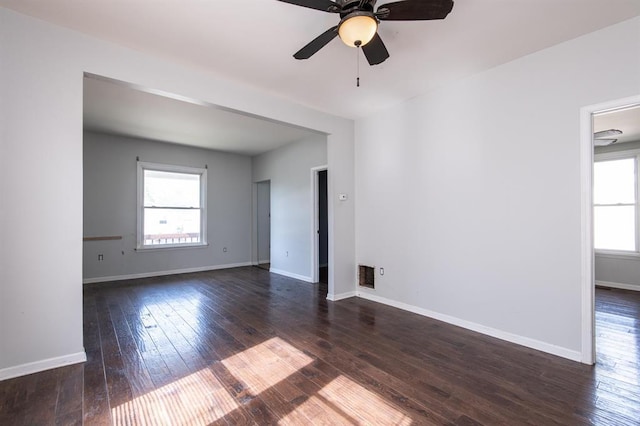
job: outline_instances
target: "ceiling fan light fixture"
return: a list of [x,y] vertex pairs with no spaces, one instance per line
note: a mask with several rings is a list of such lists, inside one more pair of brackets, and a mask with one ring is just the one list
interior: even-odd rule
[[595,139],[611,137],[614,136],[614,137],[622,134],[624,133],[620,130],[616,129],[610,129],[601,131],[594,133],[594,137]]
[[360,11],[356,11],[346,16],[340,23],[338,28],[338,32],[341,39],[347,46],[354,47],[364,46],[371,41],[376,34],[378,23],[372,13]]

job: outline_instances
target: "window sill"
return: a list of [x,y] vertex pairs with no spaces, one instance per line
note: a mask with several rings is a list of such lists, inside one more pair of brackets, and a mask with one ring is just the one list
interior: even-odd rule
[[200,243],[196,244],[187,244],[165,245],[151,246],[137,247],[134,251],[141,252],[165,251],[168,250],[192,249],[205,248],[210,245],[207,243]]
[[640,253],[636,252],[629,252],[607,251],[596,251],[595,254],[596,257],[605,258],[615,259],[634,260],[640,260]]

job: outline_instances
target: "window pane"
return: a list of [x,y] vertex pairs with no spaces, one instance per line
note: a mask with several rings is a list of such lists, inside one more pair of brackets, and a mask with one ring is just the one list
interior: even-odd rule
[[200,207],[200,175],[150,170],[144,170],[144,206],[171,207]]
[[186,243],[200,243],[200,217],[201,211],[197,209],[192,210],[178,209],[156,209],[144,208],[144,246]]
[[635,203],[635,161],[632,157],[627,159],[604,161],[599,161],[594,163],[594,204],[613,204],[622,203],[629,204]]
[[596,249],[605,249],[616,250],[635,251],[635,206],[596,206],[594,209],[594,243]]

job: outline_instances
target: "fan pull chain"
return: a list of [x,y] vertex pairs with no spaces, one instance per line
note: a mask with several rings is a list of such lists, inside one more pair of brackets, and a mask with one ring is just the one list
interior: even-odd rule
[[356,87],[360,87],[359,67],[360,49],[360,45],[357,45],[356,53],[357,59],[357,70]]

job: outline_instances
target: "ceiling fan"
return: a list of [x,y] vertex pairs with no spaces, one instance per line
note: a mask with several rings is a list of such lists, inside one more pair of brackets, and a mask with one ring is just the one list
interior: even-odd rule
[[616,129],[610,129],[602,131],[595,132],[593,136],[594,146],[605,146],[610,145],[618,141],[616,137],[624,133],[620,130]]
[[370,65],[375,65],[384,62],[390,55],[377,32],[378,22],[383,21],[412,21],[444,19],[451,11],[455,2],[451,0],[409,0],[399,1],[383,4],[374,13],[375,0],[278,0],[287,3],[331,13],[338,13],[341,19],[339,24],[327,30],[309,43],[293,55],[295,59],[308,59],[323,47],[339,35],[344,43],[352,47],[361,47],[366,58]]

